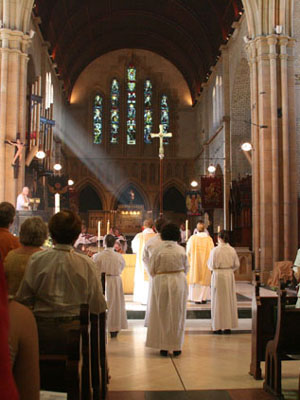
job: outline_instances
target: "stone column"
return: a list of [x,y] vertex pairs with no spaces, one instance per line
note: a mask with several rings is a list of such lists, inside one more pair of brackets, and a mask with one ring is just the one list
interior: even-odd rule
[[253,151],[253,238],[255,257],[255,267],[261,270],[262,281],[266,281],[275,261],[284,260],[292,260],[296,251],[297,229],[297,197],[293,182],[296,165],[295,117],[294,110],[294,91],[289,88],[293,86],[293,59],[288,53],[288,47],[292,39],[278,35],[269,35],[268,37],[260,36],[251,41],[247,47],[251,73],[252,138],[254,150]]
[[223,116],[224,134],[224,229],[229,230],[231,229],[230,222],[229,204],[230,196],[230,191],[232,178],[231,173],[231,134],[230,111],[230,89],[229,66],[229,59],[228,48],[225,46],[221,46],[222,55],[223,77],[222,75],[223,83],[223,100],[222,102],[224,106],[222,110],[224,114]]
[[14,179],[14,169],[11,165],[14,157],[15,147],[10,145],[4,144],[5,140],[15,141],[18,132],[20,135],[20,139],[24,144],[25,138],[26,104],[27,61],[27,49],[30,42],[29,36],[20,31],[5,28],[0,30],[0,37],[1,45],[0,49],[1,71],[0,83],[1,87],[0,102],[0,167],[3,172],[0,179],[0,201],[8,201],[15,205],[17,193],[24,184],[24,168],[25,148],[23,151],[23,159],[19,166],[19,174],[18,179]]

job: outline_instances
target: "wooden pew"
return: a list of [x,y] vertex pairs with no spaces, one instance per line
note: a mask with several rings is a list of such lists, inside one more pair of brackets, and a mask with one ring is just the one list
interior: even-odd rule
[[268,392],[280,399],[284,399],[281,386],[281,360],[292,360],[296,358],[298,359],[300,354],[300,309],[296,309],[293,305],[292,309],[287,307],[287,295],[286,290],[278,290],[278,296],[277,319],[276,331],[274,339],[269,341],[266,348],[265,379],[263,387]]
[[[267,343],[274,338],[276,327],[276,317],[277,297],[266,297],[260,296],[260,281],[259,272],[256,271],[254,281],[254,291],[252,301],[252,325],[251,348],[251,353],[250,374],[257,380],[262,378],[262,373],[260,363],[265,360],[265,354]],[[297,296],[291,296],[287,298],[288,304],[295,304],[297,300]]]
[[67,392],[68,396],[68,400],[92,400],[91,369],[90,342],[90,330],[88,306],[82,304],[80,312],[80,325],[77,329],[73,329],[68,332],[68,348],[66,354],[40,354],[40,372],[41,390],[45,390],[61,392]]

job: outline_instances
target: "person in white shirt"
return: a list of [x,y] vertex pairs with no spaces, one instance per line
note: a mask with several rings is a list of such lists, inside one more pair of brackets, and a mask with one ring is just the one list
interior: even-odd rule
[[215,334],[221,334],[223,329],[225,334],[230,334],[232,329],[238,327],[238,317],[236,293],[236,288],[235,284],[234,271],[239,268],[240,264],[237,254],[234,248],[229,245],[229,234],[223,230],[218,235],[218,246],[212,249],[207,263],[208,267],[212,272],[211,281],[211,308],[212,328]]
[[22,192],[18,195],[17,199],[16,208],[17,211],[28,211],[30,210],[29,199],[30,201],[29,194],[29,188],[25,186],[24,188],[23,186]]
[[108,330],[112,338],[116,337],[118,333],[121,329],[127,329],[128,325],[126,315],[125,302],[122,281],[120,276],[125,266],[125,261],[123,256],[114,250],[116,239],[113,235],[109,234],[105,236],[104,250],[94,255],[93,259],[96,265],[96,269],[99,279],[101,279],[101,273],[106,273],[106,296],[108,308],[107,323]]
[[135,302],[139,302],[143,304],[147,304],[149,283],[149,277],[145,268],[144,263],[142,259],[144,247],[145,244],[148,240],[156,235],[153,229],[153,219],[146,219],[143,224],[143,231],[135,235],[134,239],[132,241],[132,250],[136,255],[136,262],[134,280],[134,290],[133,299]]
[[146,346],[151,348],[160,349],[161,356],[168,356],[168,351],[173,351],[174,356],[180,355],[183,343],[186,313],[186,305],[188,293],[188,289],[186,275],[189,268],[188,260],[183,247],[178,244],[180,240],[180,232],[178,227],[174,224],[165,224],[162,229],[161,236],[162,242],[159,246],[155,248],[150,259],[149,268],[149,272],[152,277],[152,286],[150,302],[150,310],[148,322],[148,329],[147,333]]
[[23,280],[16,295],[16,300],[26,305],[31,306],[37,321],[39,333],[40,352],[53,353],[65,353],[67,345],[67,332],[79,324],[80,304],[89,304],[89,312],[98,314],[106,311],[106,304],[103,294],[101,283],[96,274],[94,262],[88,257],[75,251],[73,245],[81,230],[81,220],[76,214],[68,210],[64,210],[51,217],[48,226],[54,244],[53,248],[33,254],[26,269]]

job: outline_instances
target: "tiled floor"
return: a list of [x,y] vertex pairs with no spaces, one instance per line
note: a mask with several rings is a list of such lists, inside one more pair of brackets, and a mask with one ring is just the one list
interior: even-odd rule
[[[162,358],[157,350],[145,348],[146,329],[143,325],[143,320],[129,320],[129,329],[120,333],[117,339],[108,339],[108,357],[111,379],[109,387],[109,400],[121,399],[126,400],[152,399],[197,400],[236,400],[240,399],[247,400],[265,400],[273,398],[262,391],[262,381],[256,381],[248,374],[250,362],[251,346],[251,319],[239,319],[239,329],[234,331],[232,335],[213,335],[211,331],[210,320],[202,319],[188,319],[186,327],[185,340],[182,355],[177,358],[170,357]],[[283,388],[287,399],[296,399],[300,366],[300,361],[283,362]],[[243,289],[240,285],[239,290],[243,296],[248,297],[251,305],[251,296],[252,290],[250,285],[246,285]]]

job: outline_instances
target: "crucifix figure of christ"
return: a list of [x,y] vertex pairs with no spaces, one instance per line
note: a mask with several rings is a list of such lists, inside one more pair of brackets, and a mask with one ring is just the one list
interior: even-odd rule
[[161,123],[159,126],[159,133],[151,133],[151,138],[159,138],[160,144],[159,148],[160,168],[160,217],[162,217],[163,213],[163,169],[164,149],[164,144],[163,139],[165,138],[172,137],[172,133],[164,133],[164,127]]

